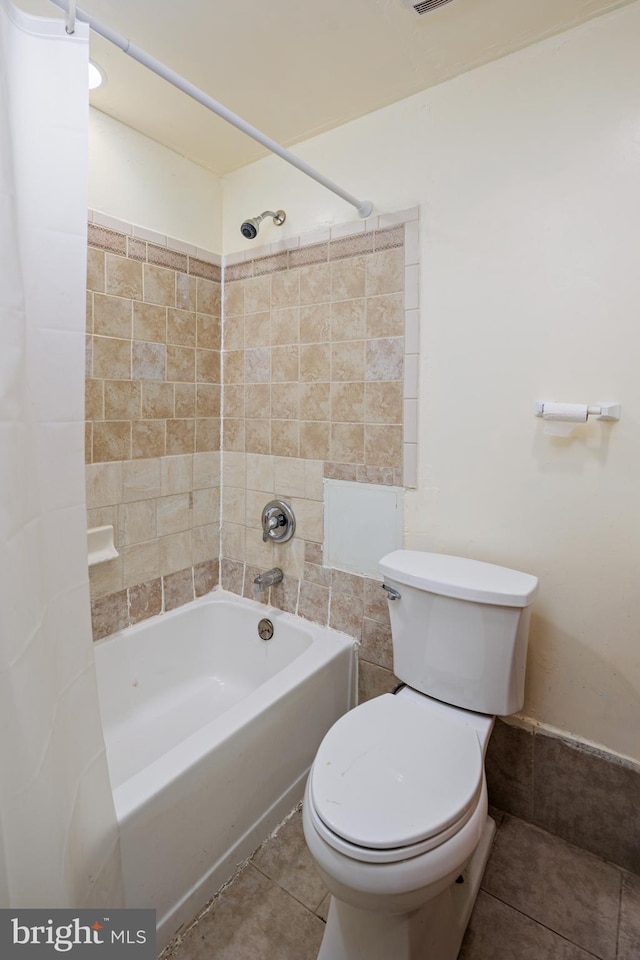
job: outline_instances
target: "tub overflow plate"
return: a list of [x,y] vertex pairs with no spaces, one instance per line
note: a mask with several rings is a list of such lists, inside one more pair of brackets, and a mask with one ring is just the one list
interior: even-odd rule
[[274,632],[273,622],[266,618],[264,618],[259,621],[258,628],[258,636],[264,641],[270,640],[273,636]]

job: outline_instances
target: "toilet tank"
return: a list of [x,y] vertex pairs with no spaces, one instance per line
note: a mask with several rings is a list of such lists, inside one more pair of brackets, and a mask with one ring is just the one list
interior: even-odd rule
[[524,685],[531,604],[538,585],[537,577],[481,561],[411,550],[397,550],[383,557],[379,564],[385,585],[400,594],[398,599],[389,599],[395,675],[410,687],[446,703],[481,713],[508,715],[521,709],[524,699]]

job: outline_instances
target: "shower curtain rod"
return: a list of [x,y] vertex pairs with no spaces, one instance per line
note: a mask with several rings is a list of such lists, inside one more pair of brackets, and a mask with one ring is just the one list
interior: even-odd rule
[[317,171],[304,161],[215,100],[164,64],[105,25],[66,0],[50,0],[67,14],[67,32],[73,32],[73,22],[75,18],[88,24],[91,29],[119,48],[125,53],[170,83],[217,115],[320,184],[356,208],[360,217],[365,218],[371,214],[373,207],[371,201],[359,200]]

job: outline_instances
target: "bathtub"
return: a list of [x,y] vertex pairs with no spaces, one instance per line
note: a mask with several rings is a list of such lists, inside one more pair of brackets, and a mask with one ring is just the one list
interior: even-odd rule
[[[319,743],[330,726],[354,705],[355,659],[353,638],[218,589],[197,601],[103,639],[95,645],[99,698],[117,818],[119,823],[126,906],[156,908],[160,950],[183,923],[191,919],[301,798],[306,777]],[[266,616],[274,625],[273,637],[265,641],[258,636],[258,622]]]

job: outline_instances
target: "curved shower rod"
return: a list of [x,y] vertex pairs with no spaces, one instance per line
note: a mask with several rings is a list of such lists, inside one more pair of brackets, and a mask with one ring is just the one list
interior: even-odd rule
[[67,32],[73,33],[73,22],[75,18],[88,24],[91,29],[119,48],[125,53],[170,83],[217,115],[320,184],[356,208],[360,218],[367,218],[373,210],[373,202],[360,200],[317,171],[304,161],[215,100],[164,64],[114,31],[109,27],[92,17],[67,0],[50,0],[67,14]]

